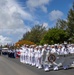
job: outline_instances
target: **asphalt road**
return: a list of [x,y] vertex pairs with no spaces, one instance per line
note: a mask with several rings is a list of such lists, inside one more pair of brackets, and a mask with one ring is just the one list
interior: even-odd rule
[[0,56],[0,75],[74,75],[74,69],[63,70],[55,71],[44,72],[43,69],[38,69],[35,67],[33,67],[29,65],[23,64],[19,62],[19,59],[15,59],[6,57],[4,56]]

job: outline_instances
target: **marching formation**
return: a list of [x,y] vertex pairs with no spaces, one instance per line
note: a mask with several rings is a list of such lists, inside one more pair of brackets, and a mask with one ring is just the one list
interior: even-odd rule
[[66,44],[62,44],[48,45],[46,44],[42,46],[42,45],[37,46],[35,45],[23,45],[22,47],[12,50],[14,49],[6,49],[5,47],[3,51],[2,49],[2,54],[5,55],[9,55],[7,56],[11,58],[15,58],[19,57],[20,58],[20,62],[26,64],[37,67],[39,69],[44,69],[44,71],[48,71],[52,69],[53,70],[59,70],[60,68],[65,69],[67,69],[71,67],[74,67],[74,44],[68,44],[64,43]]
[[69,62],[69,60],[70,59],[72,59],[68,57],[71,56],[69,57],[73,57],[73,56],[74,52],[74,44],[67,44],[69,45],[65,44],[61,44],[59,45],[57,44],[53,45],[49,45],[45,44],[44,46],[39,45],[39,46],[32,45],[28,46],[30,45],[25,45],[23,46],[19,49],[20,53],[20,62],[22,63],[29,64],[29,65],[37,67],[39,69],[43,68],[45,72],[46,71],[49,71],[52,66],[53,70],[58,70],[60,65],[61,67],[62,65],[63,69],[66,69],[70,67],[72,63],[73,65],[74,63],[74,59],[74,58],[73,59],[73,60],[70,60],[71,61],[73,62],[70,62],[67,64],[68,63],[64,64],[65,63],[65,59],[67,63],[67,58]]

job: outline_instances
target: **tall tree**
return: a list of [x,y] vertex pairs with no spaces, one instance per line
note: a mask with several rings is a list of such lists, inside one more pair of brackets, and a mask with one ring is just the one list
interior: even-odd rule
[[73,5],[71,9],[69,11],[67,20],[68,30],[68,31],[70,35],[70,37],[74,36],[74,2]]
[[35,25],[31,30],[31,31],[26,33],[26,34],[23,35],[23,39],[26,40],[32,41],[33,42],[37,44],[39,44],[41,40],[44,36],[44,35],[46,32],[46,28],[41,25]]
[[23,38],[20,40],[29,40],[30,31],[29,33],[29,31],[27,32],[24,34],[23,33]]
[[68,26],[67,27],[67,22],[66,21],[62,19],[58,19],[56,23],[55,29],[56,28],[66,30],[67,30]]
[[61,43],[63,43],[63,42],[68,40],[68,33],[64,30],[56,28],[53,28],[51,29],[47,32],[42,40],[41,39],[41,44],[48,43],[46,44],[50,44]]
[[35,25],[32,29],[31,31],[30,40],[35,43],[38,44],[40,43],[40,41],[43,37],[46,31],[46,28],[41,25],[42,26],[38,25]]

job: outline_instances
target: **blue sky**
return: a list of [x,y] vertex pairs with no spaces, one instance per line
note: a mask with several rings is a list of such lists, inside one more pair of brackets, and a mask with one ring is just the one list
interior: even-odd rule
[[58,18],[66,20],[67,19],[67,15],[69,10],[72,6],[72,4],[74,0],[0,0],[0,44],[13,43],[17,41],[22,38],[23,34],[27,31],[31,31],[30,30],[34,25],[39,24],[44,26],[48,28],[50,27],[54,27]]
[[[29,8],[27,8],[27,4],[26,4],[27,1],[30,2],[31,0],[17,0],[17,1],[21,6],[24,7],[26,11],[30,12],[33,16],[35,16],[35,21],[39,21],[39,23],[41,23],[41,24],[45,22],[48,23],[49,27],[53,27],[57,19],[59,18],[61,18],[61,19],[66,19],[67,18],[67,15],[69,10],[72,7],[73,0],[46,0],[49,1],[47,4],[44,4],[44,6],[47,8],[47,12],[44,12],[40,7],[37,6],[36,7],[33,6],[31,8],[33,7],[33,8],[35,8],[35,11],[33,9],[32,12],[30,10]],[[49,18],[51,18],[49,14],[50,13],[55,10],[55,12],[54,13],[58,13],[56,11],[59,11],[62,12],[63,15],[60,16],[60,15],[52,21]],[[39,1],[36,0],[37,2]],[[32,0],[33,1],[33,0]],[[35,0],[34,0],[35,1]],[[59,13],[60,14],[60,13]],[[33,24],[32,25],[33,25]]]

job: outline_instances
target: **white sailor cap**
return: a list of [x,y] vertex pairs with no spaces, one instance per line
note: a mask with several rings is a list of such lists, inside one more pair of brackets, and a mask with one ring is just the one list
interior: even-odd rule
[[53,44],[56,46],[58,46],[58,44]]
[[47,46],[47,44],[44,44],[44,46]]
[[41,44],[40,46],[39,44],[39,48],[42,48]]
[[49,48],[51,45],[48,45]]
[[67,44],[66,40],[65,42],[64,40],[64,44]]
[[52,45],[51,45],[52,48],[56,46]]
[[30,45],[25,45],[28,47]]
[[35,48],[39,48],[37,45]]
[[62,44],[58,45],[62,47],[63,45]]

